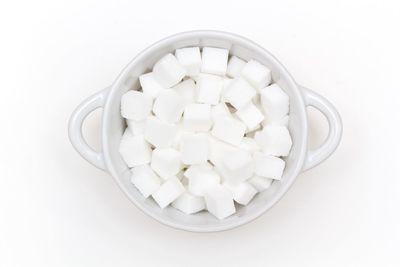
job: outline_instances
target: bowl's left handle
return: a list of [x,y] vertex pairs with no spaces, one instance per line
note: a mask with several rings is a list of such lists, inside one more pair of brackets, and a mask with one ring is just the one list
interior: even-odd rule
[[73,146],[79,154],[89,162],[95,166],[103,170],[106,170],[103,154],[92,149],[87,143],[83,137],[82,132],[82,125],[86,117],[92,112],[98,108],[102,108],[103,107],[108,94],[110,88],[108,87],[95,94],[91,96],[85,100],[75,109],[70,118],[69,123],[69,127],[68,131],[70,140]]

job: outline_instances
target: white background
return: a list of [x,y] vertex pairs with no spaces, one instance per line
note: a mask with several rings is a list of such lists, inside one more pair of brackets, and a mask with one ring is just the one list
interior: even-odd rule
[[[400,7],[397,1],[289,1],[285,0],[273,1],[92,1],[0,1],[0,16],[0,266],[294,266],[400,266],[400,201],[399,140]],[[298,82],[325,96],[337,107],[343,118],[344,133],[341,145],[331,158],[316,168],[300,175],[288,194],[264,216],[242,227],[221,233],[197,234],[171,229],[146,216],[129,202],[109,175],[88,164],[72,149],[67,136],[67,122],[71,112],[84,98],[109,85],[127,63],[141,50],[156,41],[171,34],[192,29],[213,29],[230,31],[250,38],[271,51],[289,70]],[[311,112],[311,144],[316,147],[326,133],[326,123],[317,112]],[[99,132],[101,112],[95,112],[85,124],[85,132],[92,145],[99,147]]]

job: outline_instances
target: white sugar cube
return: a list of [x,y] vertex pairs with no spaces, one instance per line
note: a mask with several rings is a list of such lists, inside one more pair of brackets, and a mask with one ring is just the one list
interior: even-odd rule
[[219,139],[236,146],[239,145],[244,135],[246,130],[246,126],[243,123],[236,119],[222,116],[217,118],[212,129],[211,134]]
[[211,186],[217,184],[219,184],[221,179],[217,172],[216,172],[212,169],[198,168],[194,170],[191,170],[192,174],[188,178],[188,188],[189,192],[197,196],[204,196],[204,191]]
[[247,205],[257,193],[257,191],[253,186],[246,182],[244,182],[236,184],[227,183],[222,184],[226,187],[231,191],[233,195],[233,199],[238,203],[242,205]]
[[279,126],[283,126],[288,127],[289,123],[289,116],[287,115],[281,118],[275,119],[266,117],[261,124],[264,126],[271,125]]
[[260,152],[256,152],[254,156],[254,171],[256,175],[277,180],[280,180],[282,176],[283,171],[285,167],[285,161],[279,158],[274,156],[266,155]]
[[186,134],[181,137],[180,146],[181,157],[181,161],[185,164],[189,165],[206,163],[208,159],[209,149],[209,145],[207,136],[203,134]]
[[223,90],[221,91],[224,91],[230,84],[234,79],[232,78],[223,77]]
[[131,171],[132,172],[131,179],[132,184],[140,191],[142,195],[146,198],[152,194],[160,188],[160,186],[161,182],[159,178],[150,167],[148,164],[144,164],[146,165],[142,165],[132,168]]
[[151,167],[162,179],[167,179],[177,174],[181,171],[183,167],[180,160],[181,155],[179,151],[171,148],[165,148],[161,149],[157,148],[153,150],[151,161]]
[[175,177],[173,177],[164,182],[158,190],[152,194],[153,199],[154,199],[161,208],[165,208],[167,206],[175,200],[182,194],[184,193],[185,189],[181,182]]
[[245,80],[244,79],[239,77],[240,78],[235,78],[228,86],[224,91],[224,95],[223,96],[225,101],[228,102],[234,107],[238,110],[239,110],[249,103],[256,94],[257,93],[255,89]]
[[175,54],[176,57],[180,64],[185,68],[188,75],[191,76],[195,76],[199,74],[201,67],[202,63],[200,50],[199,47],[190,47],[186,48],[176,49]]
[[252,177],[254,173],[254,163],[250,153],[244,150],[239,150],[239,149],[235,151],[225,156],[225,157],[222,161],[222,166],[218,167],[218,169],[223,177],[225,181],[235,184],[242,182]]
[[223,219],[235,213],[235,208],[233,198],[233,194],[225,187],[219,184],[208,187],[204,194],[205,198],[206,206],[208,211],[219,219]]
[[263,88],[270,84],[271,82],[272,77],[271,76],[271,72],[268,68],[257,61],[253,60],[250,60],[243,68],[241,72],[241,76],[245,78],[254,88],[259,89]]
[[213,167],[210,163],[206,162],[207,163],[201,164],[192,165],[183,173],[185,177],[190,178],[198,176],[198,174],[203,172],[205,170],[212,170],[213,168]]
[[142,92],[139,92],[134,90],[130,90],[124,94],[121,99],[121,113],[122,117],[133,120],[140,121],[145,120],[149,115],[151,111],[153,102],[152,103],[152,98],[146,95]]
[[235,56],[232,56],[229,60],[227,68],[227,73],[226,71],[227,76],[234,78],[238,77],[240,74],[243,68],[246,64],[246,61],[242,60],[242,59]]
[[223,83],[221,93],[220,101],[223,102],[229,102],[227,101],[226,101],[225,97],[225,93],[230,84],[234,79],[229,78],[225,77],[223,79]]
[[195,102],[196,94],[196,86],[193,80],[191,79],[187,79],[174,86],[173,88],[184,100],[186,104],[189,104]]
[[170,146],[174,140],[178,130],[178,128],[176,125],[164,122],[154,116],[151,116],[147,118],[144,130],[144,137],[149,143],[158,148],[165,148]]
[[236,151],[237,148],[216,138],[211,135],[208,135],[209,145],[209,159],[213,164],[217,166],[217,165],[220,166],[223,159],[228,155],[235,151]]
[[262,123],[260,124],[258,124],[253,128],[252,129],[246,128],[246,137],[247,135],[247,134],[253,132],[257,130],[260,130],[262,125]]
[[229,51],[226,49],[217,48],[209,47],[204,47],[202,51],[202,63],[201,72],[206,73],[218,75],[225,75],[227,68],[228,57]]
[[153,71],[139,76],[139,79],[140,83],[143,93],[153,98],[156,98],[161,91],[165,88],[155,79]]
[[124,131],[123,136],[122,134],[121,140],[127,139],[133,137],[131,136],[135,136],[134,135],[130,130],[126,128]]
[[184,68],[178,61],[175,56],[170,53],[163,57],[154,65],[153,70],[154,76],[157,81],[164,87],[169,88],[179,83],[183,79],[186,74],[186,70]]
[[260,110],[258,110],[256,106],[251,102],[247,104],[247,105],[240,109],[235,113],[240,120],[246,125],[248,130],[250,131],[256,129],[259,125],[264,119],[264,116]]
[[244,137],[241,142],[239,146],[238,145],[239,149],[240,149],[248,151],[251,155],[252,154],[260,150],[261,149],[257,142],[252,138],[246,137]]
[[211,108],[211,114],[213,122],[215,122],[218,117],[223,116],[227,116],[231,117],[231,114],[226,104],[222,102],[219,103]]
[[261,103],[261,99],[260,92],[262,89],[257,91],[260,93],[258,93],[253,97],[252,101],[255,106],[260,110],[263,111],[263,108]]
[[189,131],[207,131],[211,128],[212,124],[211,113],[211,106],[208,104],[188,104],[185,108],[183,118],[183,128]]
[[262,111],[263,109],[261,103],[261,98],[259,93],[257,93],[252,99],[253,104],[260,110]]
[[120,142],[119,151],[123,159],[128,166],[129,167],[133,167],[144,164],[149,163],[151,158],[152,151],[150,145],[146,141],[142,135],[134,136],[130,134],[130,136],[124,135]]
[[249,183],[259,192],[260,192],[264,191],[270,187],[273,181],[273,179],[268,178],[255,175],[256,176],[254,176],[248,180],[248,184]]
[[220,77],[215,75],[207,74],[203,74],[199,76],[196,89],[197,91],[197,102],[215,105],[219,103],[220,97],[221,92],[223,84],[223,79]]
[[161,92],[154,102],[153,109],[154,114],[159,118],[164,121],[171,123],[175,123],[180,120],[185,107],[185,99],[180,95],[172,89],[166,89]]
[[256,132],[254,139],[260,146],[263,152],[268,155],[279,156],[288,156],[292,145],[291,137],[287,128],[283,126],[266,125],[261,131]]
[[173,207],[187,214],[193,214],[202,210],[205,209],[205,202],[204,197],[195,196],[189,192],[185,192],[177,198],[172,204]]
[[171,145],[171,147],[177,150],[181,149],[180,148],[180,145],[182,136],[186,135],[187,134],[193,134],[193,132],[185,129],[182,124],[182,123],[178,124],[177,125],[178,130],[173,141]]
[[288,114],[289,110],[289,98],[287,94],[276,84],[272,84],[272,85],[260,90],[261,104],[264,110],[267,120],[271,121],[278,120],[284,117]]
[[133,135],[143,135],[144,133],[144,129],[146,121],[145,120],[141,121],[137,121],[128,119],[126,120],[127,126],[127,127]]

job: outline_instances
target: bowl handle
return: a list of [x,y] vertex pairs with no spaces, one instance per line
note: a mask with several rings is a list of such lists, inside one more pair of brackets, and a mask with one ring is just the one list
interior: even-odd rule
[[327,137],[323,143],[320,147],[314,150],[308,150],[306,158],[303,168],[303,172],[316,166],[325,160],[335,151],[339,144],[341,139],[342,133],[342,123],[341,118],[335,107],[326,99],[318,94],[304,87],[300,86],[302,89],[305,102],[306,106],[311,106],[317,109],[324,115],[328,122],[329,126],[329,133]]
[[103,107],[110,88],[108,87],[93,95],[89,97],[85,100],[75,109],[70,118],[69,123],[69,127],[68,131],[70,140],[73,146],[80,155],[89,162],[95,166],[103,170],[106,170],[103,154],[92,149],[87,143],[84,139],[82,133],[82,125],[87,116],[96,109]]

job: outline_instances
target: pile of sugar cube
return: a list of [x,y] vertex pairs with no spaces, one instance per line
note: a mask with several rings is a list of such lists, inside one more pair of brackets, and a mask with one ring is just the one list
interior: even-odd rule
[[205,209],[219,219],[225,218],[235,213],[238,205],[247,205],[257,193],[268,189],[274,180],[280,180],[285,167],[285,162],[282,158],[289,154],[292,142],[288,127],[289,97],[279,86],[272,81],[271,71],[265,66],[255,60],[246,61],[233,55],[229,57],[229,50],[211,47],[189,47],[179,49],[162,57],[153,67],[152,71],[139,77],[141,89],[127,91],[121,98],[121,116],[126,119],[127,127],[121,139],[119,150],[123,159],[131,170],[131,182],[145,198],[151,197],[162,209],[169,205],[187,214],[192,214]]

